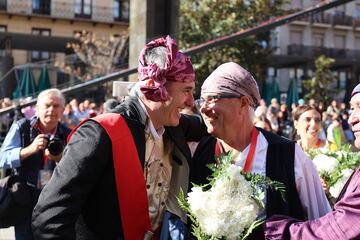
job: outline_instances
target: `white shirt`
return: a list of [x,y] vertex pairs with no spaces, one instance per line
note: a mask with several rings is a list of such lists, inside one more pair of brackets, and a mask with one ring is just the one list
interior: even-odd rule
[[[310,158],[301,148],[298,144],[295,144],[295,155],[294,164],[296,188],[303,208],[307,214],[309,220],[315,219],[320,217],[331,211],[331,208],[322,187],[319,176]],[[266,158],[268,143],[263,134],[260,131],[257,139],[257,143],[253,160],[250,172],[266,176]],[[250,143],[237,158],[234,163],[239,166],[244,166],[250,147]],[[265,212],[259,214],[264,216]]]

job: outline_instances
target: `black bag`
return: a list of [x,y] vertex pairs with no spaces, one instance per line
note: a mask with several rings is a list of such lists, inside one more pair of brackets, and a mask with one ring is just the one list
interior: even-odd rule
[[12,173],[12,174],[0,180],[0,228],[5,228],[16,225],[22,221],[24,217],[29,215],[34,207],[33,198],[33,192],[32,187],[27,185],[25,181],[16,173]]

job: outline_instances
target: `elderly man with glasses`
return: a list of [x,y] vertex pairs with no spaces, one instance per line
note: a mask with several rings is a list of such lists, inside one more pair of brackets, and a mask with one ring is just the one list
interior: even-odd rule
[[[300,146],[294,142],[253,126],[254,111],[260,100],[260,96],[257,83],[251,74],[236,63],[230,62],[221,65],[206,79],[201,88],[201,98],[195,103],[204,120],[209,133],[216,137],[211,147],[206,146],[207,152],[202,155],[207,157],[216,155],[221,152],[235,151],[235,156],[233,160],[234,164],[242,166],[252,172],[267,176],[274,180],[284,183],[286,187],[286,201],[281,200],[280,193],[267,190],[265,202],[266,210],[259,215],[268,218],[273,215],[281,213],[300,219],[314,219],[324,215],[331,210],[321,185],[319,177],[310,158],[301,150]],[[252,234],[252,239],[260,239],[264,237],[263,231],[259,229]]]

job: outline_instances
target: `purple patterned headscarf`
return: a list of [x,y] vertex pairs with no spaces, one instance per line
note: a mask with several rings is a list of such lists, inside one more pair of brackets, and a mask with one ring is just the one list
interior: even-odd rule
[[229,62],[221,65],[214,71],[210,75],[204,82],[201,88],[201,95],[206,94],[225,95],[244,96],[248,96],[250,101],[250,105],[255,108],[259,104],[260,98],[259,89],[256,81],[250,73],[239,65],[233,62]]
[[[165,87],[166,81],[189,82],[195,82],[195,73],[189,57],[178,51],[176,43],[169,35],[165,38],[160,38],[148,43],[141,52],[139,57],[138,78],[141,82],[140,85],[140,89],[147,99],[157,102],[162,102],[168,100],[169,97]],[[146,65],[146,54],[148,50],[160,46],[166,47],[167,51],[165,68],[161,70],[157,64]]]
[[360,93],[360,84],[358,84],[353,90],[351,96],[351,97],[358,93]]

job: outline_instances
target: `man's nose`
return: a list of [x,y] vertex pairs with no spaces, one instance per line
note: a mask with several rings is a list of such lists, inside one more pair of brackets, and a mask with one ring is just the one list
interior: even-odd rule
[[354,109],[350,115],[348,121],[349,124],[353,126],[355,123],[359,121],[360,113],[359,111]]
[[187,106],[192,107],[194,106],[194,97],[192,93],[188,93],[190,94],[188,95],[185,102]]

